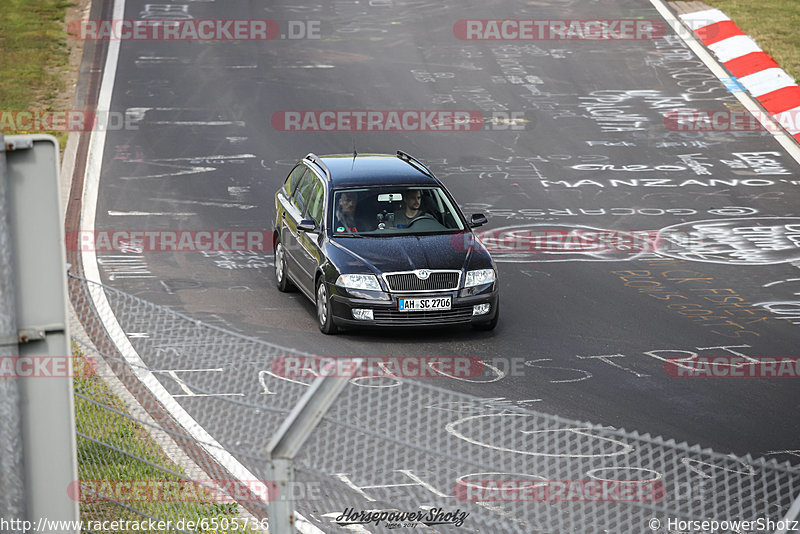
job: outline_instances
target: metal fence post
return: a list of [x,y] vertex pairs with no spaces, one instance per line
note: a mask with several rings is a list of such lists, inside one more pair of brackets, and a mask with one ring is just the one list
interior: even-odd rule
[[[294,459],[305,441],[323,417],[352,376],[330,376],[334,371],[331,367],[327,372],[315,380],[309,389],[282,424],[268,445],[266,451],[270,460],[267,471],[279,495],[269,497],[268,509],[270,534],[289,534],[295,531],[296,514],[294,508],[293,493],[295,489]],[[362,360],[353,358],[351,367],[353,374],[360,367]]]
[[782,521],[781,528],[773,534],[789,534],[792,532],[798,532],[800,529],[789,528],[794,525],[794,521],[800,520],[800,494],[798,494],[796,499],[790,507]]

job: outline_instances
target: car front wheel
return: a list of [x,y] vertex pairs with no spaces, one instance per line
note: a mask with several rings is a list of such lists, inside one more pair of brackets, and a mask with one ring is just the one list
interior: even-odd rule
[[316,291],[316,305],[319,330],[325,334],[335,334],[338,330],[337,326],[334,324],[331,312],[331,307],[327,287],[322,277],[317,280]]

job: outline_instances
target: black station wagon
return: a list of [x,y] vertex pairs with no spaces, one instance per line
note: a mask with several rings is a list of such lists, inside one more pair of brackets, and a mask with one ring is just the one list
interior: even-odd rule
[[497,270],[488,252],[474,235],[472,229],[488,222],[484,214],[475,214],[467,221],[450,193],[424,164],[399,150],[397,155],[334,155],[319,157],[310,153],[296,165],[275,195],[276,213],[273,236],[275,272],[278,289],[284,292],[296,287],[316,304],[319,329],[329,335],[344,326],[434,326],[469,324],[478,329],[493,329],[498,322],[499,308]]

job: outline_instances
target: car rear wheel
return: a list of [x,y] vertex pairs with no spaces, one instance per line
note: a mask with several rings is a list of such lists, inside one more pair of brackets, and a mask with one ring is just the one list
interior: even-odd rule
[[334,324],[331,312],[330,300],[327,288],[322,277],[317,280],[316,291],[316,305],[319,330],[325,334],[335,334],[338,330],[337,326]]
[[282,243],[278,242],[275,247],[274,256],[274,265],[277,289],[282,292],[288,292],[293,288],[292,284],[288,279],[286,269],[285,250]]

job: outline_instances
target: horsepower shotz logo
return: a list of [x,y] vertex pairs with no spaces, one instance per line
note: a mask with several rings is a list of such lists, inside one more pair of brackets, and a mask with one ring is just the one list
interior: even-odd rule
[[340,526],[355,525],[363,525],[373,523],[377,526],[382,522],[397,526],[412,526],[409,524],[421,523],[427,526],[442,525],[452,525],[458,527],[462,526],[465,520],[470,514],[459,509],[452,511],[447,511],[441,508],[435,508],[425,511],[406,512],[392,511],[357,511],[353,508],[346,508],[341,515],[335,518],[335,522]]

